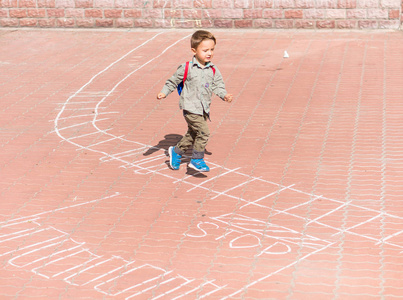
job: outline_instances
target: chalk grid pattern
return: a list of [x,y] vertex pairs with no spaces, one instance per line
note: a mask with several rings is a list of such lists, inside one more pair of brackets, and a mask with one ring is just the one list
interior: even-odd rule
[[[297,268],[316,255],[326,253],[340,257],[340,235],[347,236],[374,249],[381,248],[381,260],[387,260],[387,256],[401,256],[403,249],[403,217],[386,211],[357,204],[350,199],[344,201],[298,189],[294,183],[286,185],[244,172],[242,166],[231,168],[214,163],[214,159],[206,158],[212,170],[205,179],[198,173],[184,174],[168,169],[165,149],[132,140],[124,133],[116,135],[112,129],[102,124],[114,121],[113,117],[122,115],[123,111],[109,109],[117,103],[126,83],[130,76],[162,56],[172,47],[186,39],[185,35],[153,57],[104,90],[98,90],[105,74],[114,78],[120,75],[110,75],[119,63],[126,63],[137,50],[164,34],[158,33],[96,74],[65,101],[58,104],[58,111],[51,134],[56,134],[63,141],[63,145],[71,144],[77,152],[86,151],[95,154],[99,160],[99,165],[112,164],[117,168],[138,176],[161,179],[191,195],[207,195],[201,202],[210,213],[205,217],[192,220],[192,224],[181,234],[180,244],[167,267],[159,265],[152,260],[148,263],[141,259],[127,259],[117,255],[98,254],[84,241],[70,237],[70,233],[54,225],[44,225],[47,215],[100,203],[125,196],[124,192],[115,192],[102,197],[22,217],[10,218],[1,224],[0,241],[0,257],[6,258],[7,268],[29,270],[36,276],[49,280],[61,280],[69,286],[91,288],[96,295],[124,299],[201,299],[215,298],[219,299],[259,297],[259,291],[265,290],[264,285],[272,287],[271,278],[275,281],[279,274],[291,272],[291,280],[295,285]],[[213,255],[206,254],[207,260],[195,258],[194,264],[200,267],[203,277],[189,276],[175,267],[186,254],[181,252],[189,242],[191,249],[193,242],[215,251]],[[216,266],[225,260],[226,270],[222,271]],[[337,295],[338,289],[322,295]],[[275,289],[270,291],[273,298],[277,298]],[[241,280],[230,277],[238,278],[239,274],[247,279]],[[151,154],[144,157],[144,153],[151,150]],[[206,197],[215,204],[207,203]],[[218,203],[223,207],[213,208]],[[218,278],[224,273],[226,278]]]

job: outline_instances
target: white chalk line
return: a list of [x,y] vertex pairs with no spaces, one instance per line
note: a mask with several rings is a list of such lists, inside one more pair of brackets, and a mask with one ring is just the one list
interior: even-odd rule
[[251,178],[253,179],[249,179],[243,182],[228,189],[224,191],[219,193],[215,196],[210,199],[212,200],[222,195],[226,195],[229,192],[235,189],[239,188],[244,185],[249,184],[249,183],[254,181],[257,179]]
[[[184,181],[184,183],[191,185],[210,192],[216,194],[217,196],[222,195],[226,197],[241,201],[246,203],[245,206],[251,205],[273,211],[274,213],[272,216],[283,214],[299,219],[303,219],[309,223],[314,223],[334,230],[340,232],[342,229],[320,222],[312,220],[307,219],[296,214],[290,213],[287,211],[295,209],[302,206],[307,205],[319,199],[324,199],[332,202],[339,203],[345,205],[344,202],[328,198],[321,196],[313,195],[293,188],[294,185],[287,186],[283,186],[281,190],[289,189],[293,191],[307,195],[311,197],[314,196],[313,199],[307,201],[288,208],[283,210],[273,209],[272,207],[260,204],[252,201],[228,194],[222,192],[211,190],[201,185],[196,185],[192,183]],[[360,234],[347,230],[350,234],[375,241],[379,241],[378,240],[366,235]],[[380,213],[373,209],[368,208],[352,204],[349,204],[350,206],[367,211],[375,212]],[[262,179],[259,177],[252,177],[253,180],[258,180],[266,183],[275,185],[280,186],[272,182]],[[391,214],[383,214],[393,218],[402,219],[401,217],[395,216]],[[401,248],[403,248],[402,246],[391,243],[384,242],[387,244]],[[166,177],[172,177],[166,174],[155,172],[158,174],[162,175]],[[234,173],[248,177],[248,175],[238,172],[234,172]],[[366,223],[366,221],[363,222],[355,225],[360,226]],[[147,168],[140,168],[149,171],[151,171]],[[322,218],[322,216],[317,218],[318,220]],[[342,207],[338,207],[340,208],[333,210],[336,211]],[[273,195],[279,193],[276,191]],[[386,236],[384,240],[389,239]],[[232,171],[229,168],[228,171]],[[262,198],[268,198],[266,196]],[[248,179],[249,181],[252,179]]]
[[99,146],[98,145],[106,143],[114,140],[119,139],[125,135],[121,135],[123,136],[119,136],[113,137],[109,139],[105,140],[92,144],[88,145],[87,148],[91,148],[95,146]]
[[[93,117],[93,114],[85,114],[81,115],[74,115],[66,117],[63,117],[59,118],[59,122],[61,120],[66,120],[75,118],[92,117]],[[120,114],[120,112],[103,112],[99,113],[99,115],[110,114]],[[54,120],[49,120],[49,122],[54,122]]]
[[[62,278],[66,283],[77,286],[82,286],[94,283],[94,290],[113,297],[128,292],[132,295],[128,298],[131,298],[158,286],[154,285],[148,288],[134,291],[134,295],[131,294],[132,290],[168,275],[173,276],[158,284],[164,284],[179,279],[186,282],[175,286],[168,291],[159,294],[158,298],[182,288],[194,280],[186,278],[179,274],[173,274],[173,271],[167,271],[159,267],[148,264],[144,264],[131,268],[127,268],[135,263],[135,261],[127,261],[118,256],[112,256],[111,258],[98,262],[102,257],[93,253],[88,249],[84,247],[85,242],[80,243],[72,239],[68,233],[49,226],[50,227],[37,229],[32,233],[28,233],[29,236],[43,232],[52,231],[54,236],[48,234],[44,236],[45,240],[19,248],[15,250],[4,253],[1,256],[13,253],[21,253],[12,257],[8,262],[12,267],[21,268],[32,267],[31,272],[39,276],[49,279],[59,277],[66,273],[65,278]],[[148,279],[141,279],[140,283],[132,284],[125,279],[123,279],[127,287],[112,293],[109,289],[103,291],[102,286],[103,286],[120,279],[130,273],[146,267],[158,270],[164,273]],[[118,259],[118,266],[113,266],[103,273],[94,274],[86,272],[96,267],[116,259]],[[73,257],[82,261],[82,262],[72,266],[60,264],[61,261],[66,260]],[[89,279],[80,284],[74,283],[73,278],[84,274]],[[23,238],[28,234],[21,234],[27,230],[22,230],[17,238]],[[209,283],[202,283],[195,289],[200,289],[200,287]],[[58,252],[49,252],[55,248],[59,248]],[[96,283],[99,279],[102,279],[100,283]],[[40,224],[35,222],[35,225],[40,226]],[[216,286],[219,290],[223,287]],[[110,277],[105,280],[101,278]],[[82,267],[85,269],[77,270]],[[47,267],[51,267],[48,271]],[[21,262],[18,261],[22,258]]]
[[[71,137],[67,139],[61,135],[60,131],[63,130],[88,124],[90,122],[86,122],[65,127],[61,128],[58,127],[58,121],[62,119],[66,120],[71,119],[71,117],[61,118],[62,113],[67,110],[71,109],[66,107],[69,103],[69,101],[75,97],[98,76],[108,70],[112,66],[123,59],[125,57],[138,48],[137,47],[124,56],[119,59],[103,70],[91,78],[91,80],[84,85],[75,93],[67,99],[55,120],[55,131],[60,138],[76,146],[80,149],[84,149],[99,153],[103,153],[106,155],[102,159],[110,158],[107,160],[120,160],[125,163],[125,161],[115,157],[111,157],[108,153],[91,149],[94,145],[98,145],[105,142],[105,141],[87,146],[86,147],[70,141],[75,137]],[[107,141],[109,141],[117,139],[124,141],[129,141],[122,138],[124,136],[117,137],[111,134],[106,134],[105,130],[101,130],[96,126],[95,122],[100,121],[100,119],[97,119],[98,115],[105,114],[105,113],[99,113],[100,105],[118,86],[130,76],[165,53],[167,50],[188,36],[186,36],[169,47],[167,48],[159,55],[150,60],[146,63],[129,74],[114,86],[112,90],[107,93],[103,98],[96,106],[95,111],[96,111],[95,115],[88,114],[86,115],[80,115],[80,117],[93,117],[92,124],[97,131],[96,133],[105,134],[113,137]],[[89,134],[78,136],[80,137],[87,136],[91,135],[95,133],[89,133]],[[152,40],[161,33],[159,33],[150,40]],[[142,169],[149,169],[138,166]],[[86,108],[80,108],[80,110],[84,110]],[[99,288],[99,286],[96,286],[95,289]],[[75,104],[74,102],[69,104]],[[146,161],[141,164],[148,162]],[[141,46],[145,44],[144,42]],[[74,206],[70,206],[70,208]],[[134,287],[130,287],[130,289]],[[72,116],[75,117],[79,116]]]
[[[76,136],[70,137],[72,138],[67,138],[66,141],[69,141],[75,139],[79,139],[85,137],[87,137],[93,135],[98,134],[100,133],[95,131],[90,133],[89,133]],[[108,129],[106,130],[110,130],[112,129]],[[66,140],[61,140],[64,141]]]
[[238,167],[238,168],[226,171],[227,172],[221,173],[220,173],[216,176],[204,181],[201,183],[196,185],[192,188],[186,191],[189,192],[197,188],[199,188],[206,183],[211,182],[209,181],[215,180],[220,177],[224,176],[228,174],[236,171],[240,169],[240,167]]
[[21,221],[18,223],[11,224],[13,225],[21,223],[26,222],[27,219],[30,220],[46,214],[50,214],[56,212],[73,208],[101,201],[107,199],[115,197],[121,195],[119,194],[121,193],[117,192],[113,194],[99,199],[88,201],[76,204],[55,209],[46,211],[39,213],[23,217],[15,218],[4,222],[0,222],[0,226],[3,227],[8,225],[8,223],[12,222]]
[[102,157],[99,159],[103,162],[107,162],[115,160],[117,158],[122,159],[122,158],[140,154],[141,153],[143,153],[145,149],[148,149],[145,147],[139,147],[141,148],[127,150],[127,151],[120,152],[112,154],[110,155],[114,158]]
[[278,190],[264,196],[256,200],[248,202],[249,203],[245,204],[239,208],[241,209],[247,206],[252,205],[256,205],[257,203],[274,195],[276,195],[285,190],[290,188],[291,187],[295,185],[296,184],[293,184],[287,187],[284,187]]
[[55,125],[56,132],[58,133],[59,137],[63,139],[63,137],[59,134],[57,130],[58,126],[58,122],[59,118],[62,114],[71,100],[72,99],[76,97],[79,93],[94,81],[97,77],[105,72],[120,61],[122,60],[133,52],[145,45],[154,39],[158,36],[164,32],[160,32],[140,45],[136,47],[112,63],[104,69],[95,75],[85,84],[66,100],[63,105],[62,108],[55,119],[54,125]]
[[281,267],[281,268],[262,277],[246,285],[242,288],[235,292],[229,295],[222,298],[221,299],[223,300],[228,299],[244,291],[258,283],[265,280],[270,277],[288,268],[289,268],[298,263],[313,255],[322,251],[334,244],[330,244],[322,248],[312,252],[289,264],[285,266]]
[[[96,125],[97,118],[101,113],[99,112],[100,106],[105,100],[108,97],[116,90],[116,88],[128,78],[135,73],[156,59],[160,57],[176,44],[189,37],[188,35],[178,40],[166,48],[158,55],[154,57],[136,69],[131,72],[127,75],[121,80],[100,100],[95,107],[93,118],[91,122],[94,128],[101,133],[114,137],[122,141],[129,141],[121,137],[117,137],[113,135],[108,133],[104,130],[102,130]],[[150,42],[164,32],[160,32],[153,37],[137,47],[133,49],[123,56],[95,75],[85,84],[71,96],[67,99],[65,103],[61,109],[55,120],[55,131],[61,139],[65,139],[60,133],[58,127],[58,121],[63,112],[66,110],[66,105],[75,97],[86,87],[90,84],[99,76],[105,72],[109,69],[114,65],[129,55],[133,52],[146,44]],[[72,143],[82,149],[87,149],[83,146]]]
[[[244,231],[251,232],[259,236],[269,236],[272,238],[291,243],[299,245],[301,237],[300,238],[301,233],[293,229],[283,226],[275,224],[269,224],[265,221],[243,215],[237,215],[230,220],[232,221],[226,221],[224,217],[232,214],[226,214],[221,216],[210,218],[216,221],[226,224],[226,225],[240,229]],[[309,240],[320,241],[329,244],[333,242],[327,240],[318,238],[314,236],[305,234],[305,235]],[[283,236],[277,236],[267,235],[271,232],[280,233],[291,233],[297,235],[297,237]],[[243,225],[253,225],[255,228],[257,224],[261,225],[262,229],[256,229],[245,227]],[[247,221],[247,223],[240,223],[240,221]],[[311,248],[317,249],[317,247],[306,247]],[[276,229],[272,229],[273,226]],[[295,242],[292,241],[295,240]]]
[[13,263],[13,261],[30,254],[47,248],[51,248],[53,246],[58,245],[62,242],[58,241],[60,242],[49,244],[43,247],[35,249],[13,257],[13,258],[8,261],[9,264],[15,266],[15,267],[24,268],[27,266],[31,265],[48,258],[65,252],[73,250],[80,247],[86,243],[80,243],[73,247],[56,252],[51,255],[39,258],[35,260],[32,260],[23,265],[18,265]]
[[[97,111],[100,109],[100,105],[119,85],[135,72],[136,72],[151,62],[155,59],[164,54],[164,52],[170,48],[166,48],[159,56],[155,57],[137,69],[132,72],[115,85],[113,89],[103,97],[103,98],[96,106],[96,113],[92,121],[92,125],[97,129],[99,133],[107,134],[105,130],[101,130],[96,126],[97,116],[101,114]],[[251,202],[245,199],[239,199],[239,197],[232,196],[226,193],[233,190],[237,187],[231,188],[223,192],[213,191],[209,191],[217,194],[213,197],[215,198],[222,195],[243,201],[247,203],[243,206],[253,205],[270,209],[272,208],[256,203],[265,198],[269,197],[269,195],[255,201]],[[276,214],[283,213],[296,217],[301,218],[301,216],[293,214],[288,213],[288,211],[293,209],[310,203],[322,197],[323,196],[315,196],[314,194],[315,198],[303,204],[299,204],[295,206],[282,211],[280,210],[275,210]],[[136,167],[142,170],[152,172],[169,178],[178,179],[174,177],[162,173],[158,170],[154,171],[149,167],[143,167],[139,164],[132,163],[128,163],[132,167]],[[205,183],[199,184],[193,184],[189,182],[181,180],[184,182],[193,186],[189,191],[197,188],[201,189],[210,190],[201,185]],[[79,90],[72,96],[77,96],[78,93],[88,85],[100,74],[106,71],[109,67],[96,75],[84,86]],[[127,164],[127,162],[119,158],[107,154],[105,157],[107,157],[110,159],[104,161],[118,160],[122,162]],[[323,223],[317,221],[324,217],[324,215],[313,220],[310,220],[309,223],[314,223],[321,224]],[[253,178],[237,186],[245,185],[249,182],[256,180],[261,180],[261,178]],[[239,172],[235,172],[235,170],[229,170],[225,173],[229,173],[233,172],[240,175],[247,176]],[[372,210],[362,206],[353,205],[357,208],[368,210]],[[123,141],[132,142],[121,137],[114,137],[114,139],[119,139]],[[291,189],[292,185],[291,186],[282,188],[281,190],[288,188],[297,192],[303,192],[295,189]],[[91,151],[95,151],[81,145],[76,145],[82,149],[87,149]],[[357,227],[369,221],[365,221],[354,226],[352,227]],[[263,181],[278,186],[280,185],[264,180]],[[357,234],[356,235],[366,238],[368,238],[368,236]],[[295,261],[294,263],[279,270],[280,271],[296,263]],[[209,181],[221,176],[223,176],[219,175],[208,180]],[[341,229],[332,227],[335,231],[340,231]],[[382,239],[385,241],[391,237],[391,236]],[[322,225],[327,227],[331,227],[325,224]],[[338,202],[332,199],[327,200]],[[55,127],[57,131],[57,122]],[[105,152],[97,151],[96,152],[103,153]],[[115,135],[108,134],[107,135],[113,136]],[[266,276],[262,278],[266,278],[270,276]],[[65,107],[65,104],[62,109],[62,111]],[[116,63],[124,57],[115,62]],[[311,194],[305,193],[309,196]],[[397,235],[396,232],[393,236]],[[348,231],[350,228],[344,231]],[[62,139],[64,138],[59,135]],[[59,112],[59,117],[61,114]],[[329,215],[330,213],[325,214]],[[271,274],[278,273],[276,272]],[[247,286],[243,288],[247,288]],[[231,295],[235,295],[235,293]],[[155,166],[151,167],[154,168]],[[305,257],[301,258],[304,259]]]

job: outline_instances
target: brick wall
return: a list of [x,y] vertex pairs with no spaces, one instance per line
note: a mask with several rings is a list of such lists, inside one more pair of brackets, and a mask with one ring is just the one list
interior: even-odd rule
[[0,27],[103,28],[199,28],[265,28],[288,29],[292,28],[323,29],[398,29],[403,27],[403,0],[0,0]]

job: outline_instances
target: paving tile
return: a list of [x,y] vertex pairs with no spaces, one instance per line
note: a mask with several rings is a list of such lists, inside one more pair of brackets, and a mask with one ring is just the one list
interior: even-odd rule
[[[190,150],[177,172],[169,168],[168,148],[177,143],[186,130],[175,92],[161,102],[154,97],[185,57],[191,57],[189,42],[190,30],[165,31],[17,30],[2,29],[0,55],[0,149],[0,262],[0,298],[33,299],[398,299],[403,297],[401,280],[403,269],[403,211],[401,201],[403,178],[401,122],[403,69],[401,32],[345,32],[216,30],[218,40],[214,62],[223,74],[228,91],[235,95],[231,105],[213,96],[210,128],[211,134],[205,157],[212,171],[201,174],[188,169]],[[282,58],[285,50],[290,58]]]

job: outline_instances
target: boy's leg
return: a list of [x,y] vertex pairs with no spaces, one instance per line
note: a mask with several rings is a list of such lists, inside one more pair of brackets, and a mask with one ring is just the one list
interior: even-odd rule
[[193,168],[199,171],[203,171],[204,172],[209,171],[209,167],[205,164],[204,160],[204,156],[205,148],[209,139],[210,134],[208,126],[207,121],[208,116],[206,115],[202,116],[193,114],[189,114],[185,116],[191,130],[196,134],[194,138],[192,158],[189,167]]
[[[192,146],[196,137],[196,132],[193,131],[192,126],[189,125],[189,122],[188,125],[188,130],[187,132],[178,143],[175,147],[175,152],[178,154],[183,155],[187,150],[190,146]],[[188,123],[187,119],[186,118],[185,119]]]
[[198,115],[192,115],[195,116],[192,121],[193,121],[193,128],[192,128],[196,133],[196,134],[193,145],[193,151],[192,158],[197,159],[202,159],[204,158],[205,150],[207,144],[210,136],[210,132],[208,126],[207,119],[207,115],[202,116]]
[[187,150],[189,147],[193,145],[194,140],[196,136],[196,133],[194,132],[187,119],[185,117],[185,119],[188,123],[188,130],[187,132],[178,143],[175,147],[169,147],[168,151],[170,158],[170,165],[172,169],[177,170],[180,168],[181,159],[183,155]]

